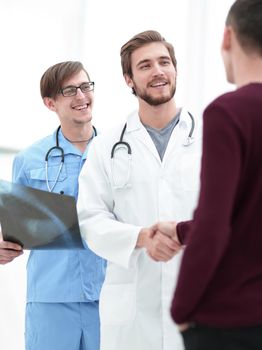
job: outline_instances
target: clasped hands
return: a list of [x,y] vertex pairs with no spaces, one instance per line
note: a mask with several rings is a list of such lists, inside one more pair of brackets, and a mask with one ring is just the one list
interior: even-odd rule
[[176,222],[159,222],[150,227],[141,229],[138,237],[137,244],[137,248],[145,248],[148,254],[153,260],[158,261],[162,261],[166,262],[172,258],[181,250],[182,246],[178,239],[176,229]]

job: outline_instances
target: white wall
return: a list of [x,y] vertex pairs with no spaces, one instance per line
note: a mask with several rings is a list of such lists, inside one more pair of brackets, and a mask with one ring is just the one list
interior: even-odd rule
[[[174,44],[178,62],[178,85],[176,97],[178,105],[187,105],[196,113],[200,113],[208,102],[223,91],[233,88],[226,83],[220,53],[220,46],[226,12],[234,0],[222,0],[218,1],[204,0],[133,0],[128,2],[121,0],[22,0],[0,1],[1,60],[0,71],[1,80],[0,89],[1,103],[0,126],[0,147],[23,148],[39,138],[53,131],[57,124],[56,116],[47,110],[42,103],[39,91],[39,80],[45,69],[57,62],[67,60],[82,60],[96,84],[95,98],[94,123],[100,129],[105,130],[124,119],[126,115],[136,107],[136,100],[124,83],[121,72],[119,51],[121,46],[132,36],[141,31],[149,29],[156,29],[169,41]],[[26,253],[11,264],[0,267],[0,335],[1,349],[10,350],[24,350],[23,342],[25,291],[26,286],[25,277]],[[12,156],[4,155],[3,150],[0,154],[0,178],[10,179]]]
[[8,0],[0,2],[1,61],[0,70],[1,81],[0,88],[0,94],[2,103],[1,118],[1,125],[5,126],[0,128],[0,146],[4,145],[14,148],[23,147],[52,130],[57,123],[56,117],[44,107],[40,95],[39,84],[42,73],[51,65],[61,61],[80,58],[83,47],[83,29],[86,10],[86,0],[81,0]]

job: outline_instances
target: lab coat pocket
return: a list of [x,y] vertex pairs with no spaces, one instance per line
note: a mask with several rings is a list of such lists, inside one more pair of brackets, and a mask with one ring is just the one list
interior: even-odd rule
[[126,146],[121,145],[115,149],[114,155],[112,159],[111,160],[111,185],[114,190],[121,190],[126,188],[130,188],[131,186],[130,177],[131,179],[131,154],[128,154],[128,151]]
[[100,320],[102,325],[112,326],[119,325],[126,325],[133,321],[135,317],[136,311],[136,283],[129,283],[127,284],[104,284],[101,291],[100,298]]

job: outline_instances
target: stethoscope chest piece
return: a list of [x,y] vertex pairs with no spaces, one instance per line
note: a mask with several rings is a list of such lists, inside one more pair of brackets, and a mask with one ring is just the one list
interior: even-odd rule
[[185,146],[189,146],[194,143],[194,139],[195,138],[188,136],[183,145]]

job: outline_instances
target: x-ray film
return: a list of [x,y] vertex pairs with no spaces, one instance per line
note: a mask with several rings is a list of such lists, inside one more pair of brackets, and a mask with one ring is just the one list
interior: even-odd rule
[[2,180],[0,180],[0,221],[4,240],[14,242],[20,244],[25,249],[45,249],[85,249],[81,238],[77,215],[75,197],[53,193],[32,188]]

